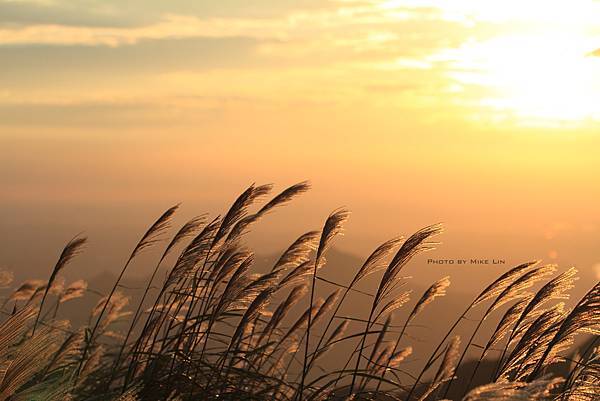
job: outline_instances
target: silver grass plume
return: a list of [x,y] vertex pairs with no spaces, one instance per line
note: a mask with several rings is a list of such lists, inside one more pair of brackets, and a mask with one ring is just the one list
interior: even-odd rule
[[353,283],[357,282],[371,274],[385,268],[384,262],[386,257],[388,257],[399,245],[403,239],[403,237],[398,237],[387,241],[376,248],[363,264],[353,279]]
[[145,249],[161,241],[161,237],[170,227],[172,217],[180,205],[175,205],[164,212],[150,227],[142,237],[134,249],[130,257],[132,259]]
[[480,386],[470,391],[461,401],[541,401],[552,400],[551,390],[558,385],[563,380],[559,378],[552,379],[547,377],[543,377],[531,382],[515,382],[503,381]]
[[272,210],[289,202],[294,198],[310,189],[310,184],[306,181],[291,186],[280,193],[267,203],[255,213],[246,217],[241,218],[233,227],[228,235],[227,242],[233,241],[243,235],[250,226],[258,221]]
[[[97,331],[100,327],[104,314],[124,275],[133,259],[143,250],[152,246],[160,241],[163,233],[170,228],[171,219],[180,205],[175,205],[164,212],[150,227],[142,237],[135,247],[127,261],[123,267],[106,299],[104,306],[99,313],[96,321],[90,332],[89,337],[90,341],[86,343],[82,353],[82,357],[76,372],[75,376],[78,377],[82,369],[89,349]],[[110,323],[104,323],[103,326],[105,327]]]
[[273,294],[273,288],[266,288],[256,296],[242,317],[231,339],[231,344],[234,344],[239,341],[249,325],[253,323],[262,311],[270,301]]
[[223,313],[230,310],[245,308],[257,293],[261,290],[257,288],[257,291],[249,296],[247,288],[251,285],[252,280],[246,276],[253,262],[253,256],[249,255],[246,259],[241,262],[231,276],[220,296],[216,305],[213,309],[211,318],[216,319]]
[[600,348],[595,348],[585,362],[577,367],[572,378],[563,387],[563,398],[567,401],[595,401],[600,393]]
[[34,334],[41,315],[45,300],[57,276],[70,261],[79,254],[80,254],[87,241],[87,238],[77,236],[68,242],[55,265],[48,281],[43,295],[38,314],[34,323],[33,330],[32,328]]
[[423,395],[419,399],[419,401],[423,401],[442,384],[454,378],[454,374],[456,370],[458,361],[460,357],[460,336],[456,336],[451,339],[439,368],[433,380]]
[[5,321],[0,326],[0,360],[9,352],[9,347],[21,337],[28,329],[27,325],[28,321],[36,315],[36,309],[32,307],[25,307],[13,314]]
[[320,235],[320,231],[310,231],[300,236],[294,243],[290,245],[273,266],[272,271],[282,269],[289,265],[293,265],[297,266],[308,261],[310,252],[315,251]]
[[10,271],[2,269],[0,269],[0,288],[5,288],[9,286],[13,281],[14,279],[14,274]]
[[428,305],[436,299],[434,298],[445,296],[447,288],[450,286],[450,280],[448,276],[447,276],[440,279],[433,284],[428,288],[420,299],[416,304],[411,313],[407,321],[410,321],[418,314]]
[[551,275],[556,271],[556,265],[546,265],[539,267],[535,267],[518,278],[508,286],[506,288],[495,300],[486,313],[484,319],[492,312],[506,303],[518,298],[530,295],[524,292],[524,290],[532,287],[536,282],[545,278],[546,276]]
[[184,278],[194,270],[199,261],[203,259],[208,253],[215,234],[220,225],[220,217],[216,217],[201,230],[189,243],[178,258],[174,266],[171,270],[166,281],[165,286],[168,286],[179,280]]
[[437,243],[429,242],[430,238],[439,234],[444,230],[441,224],[431,225],[418,231],[412,235],[404,242],[391,261],[385,271],[380,283],[377,296],[374,301],[376,305],[382,299],[389,295],[389,293],[396,283],[398,277],[401,270],[408,261],[414,256],[424,251],[432,250]]
[[[305,277],[310,274],[314,267],[314,262],[306,261],[301,264],[288,273],[280,282],[279,285],[280,288],[284,288],[289,285],[294,285],[304,281]],[[316,267],[318,269],[323,266],[321,265]]]
[[408,346],[396,352],[391,356],[390,362],[388,364],[388,369],[392,369],[396,368],[399,364],[412,354],[413,350],[412,346]]
[[246,216],[248,208],[259,198],[266,195],[271,191],[272,187],[270,184],[257,187],[253,184],[238,197],[234,202],[224,217],[214,238],[211,244],[211,247],[215,247],[229,232],[230,230],[238,221]]
[[40,288],[45,286],[44,281],[42,280],[27,280],[20,285],[11,295],[8,299],[8,301],[13,301],[26,300],[31,298],[36,291]]
[[165,249],[165,250],[161,259],[164,259],[175,247],[188,238],[196,234],[202,227],[202,226],[206,221],[206,214],[201,216],[197,216],[187,221],[173,237],[172,239]]
[[518,322],[517,321],[517,326],[529,315],[543,304],[552,299],[567,300],[569,299],[568,291],[574,287],[574,281],[578,279],[577,274],[577,269],[573,267],[555,278],[542,287],[535,295],[523,310]]
[[498,343],[508,332],[511,326],[515,324],[528,304],[533,299],[533,295],[529,296],[529,297],[522,299],[514,304],[508,309],[500,320],[492,335],[485,346],[482,358],[486,356],[490,349]]
[[530,376],[531,379],[541,370],[547,358],[556,352],[555,347],[559,349],[573,341],[573,337],[579,332],[584,332],[596,334],[600,334],[600,315],[598,311],[600,308],[600,281],[585,295],[562,322],[556,333],[549,343]]
[[82,297],[85,293],[88,287],[88,283],[83,280],[77,280],[72,283],[66,287],[59,297],[59,302],[62,303],[74,299]]
[[401,293],[385,304],[377,315],[374,321],[376,321],[382,316],[392,313],[410,301],[410,295],[412,294],[412,290],[408,290]]
[[274,348],[278,349],[279,347],[284,341],[293,336],[300,330],[306,327],[309,317],[309,313],[313,317],[320,309],[324,303],[324,300],[319,298],[314,301],[313,306],[306,309],[305,311],[279,340],[279,344]]
[[319,321],[328,312],[332,309],[334,304],[336,303],[339,298],[341,293],[341,289],[337,289],[330,294],[325,300],[322,305],[312,319],[313,324]]
[[485,301],[496,297],[504,291],[509,285],[526,272],[531,269],[539,263],[539,261],[532,261],[517,266],[506,272],[493,282],[480,293],[473,303],[472,308]]
[[316,265],[319,265],[320,260],[324,254],[330,247],[334,238],[342,232],[343,224],[349,219],[349,212],[344,209],[340,209],[333,212],[327,219],[321,232],[321,236],[317,250],[316,257]]
[[2,372],[0,380],[0,399],[5,400],[12,396],[21,386],[30,381],[33,376],[44,368],[58,348],[59,335],[47,327],[45,327],[39,330],[37,334],[27,339],[24,343],[20,345],[6,368]]
[[[327,219],[321,232],[321,236],[316,253],[315,261],[311,279],[311,285],[309,302],[309,307],[312,308],[314,300],[315,294],[316,278],[318,269],[321,264],[324,253],[329,249],[335,236],[341,233],[343,225],[347,220],[349,216],[349,212],[344,209],[340,209],[333,212]],[[305,344],[302,373],[300,385],[298,391],[298,396],[302,399],[304,387],[304,382],[307,370],[311,331],[312,327],[312,314],[308,313],[307,326],[305,334]]]
[[[529,327],[515,347],[504,365],[500,376],[507,377],[508,374],[520,368],[520,363],[526,363],[527,356],[531,354],[534,349],[545,349],[549,342],[552,336],[557,330],[556,324],[564,318],[564,304],[560,303],[541,314]],[[537,359],[532,359],[535,363],[539,358]]]
[[84,341],[84,329],[81,329],[69,334],[55,354],[53,355],[52,359],[45,369],[47,373],[66,365],[75,362]]

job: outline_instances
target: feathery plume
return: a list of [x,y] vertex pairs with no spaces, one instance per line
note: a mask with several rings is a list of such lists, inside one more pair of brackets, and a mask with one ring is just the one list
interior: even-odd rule
[[316,259],[316,265],[319,265],[323,255],[330,247],[335,236],[341,233],[343,225],[348,219],[349,215],[348,211],[344,209],[339,209],[330,214],[321,232],[321,236],[317,250]]
[[88,285],[87,281],[81,280],[77,280],[72,283],[64,289],[64,291],[60,294],[59,298],[59,302],[62,303],[74,299],[82,297],[87,289]]
[[500,341],[508,332],[510,327],[517,322],[523,311],[534,296],[530,296],[517,302],[508,309],[500,320],[497,326],[485,347],[481,358],[485,357],[490,349]]
[[247,210],[254,201],[263,196],[269,193],[272,188],[272,185],[264,185],[256,187],[253,184],[236,199],[223,219],[210,246],[214,247],[230,230],[238,221],[246,216]]
[[320,232],[318,231],[310,231],[301,236],[291,245],[290,245],[273,266],[272,271],[282,269],[289,265],[299,265],[308,261],[310,252],[314,251],[319,240]]
[[227,242],[233,241],[241,236],[250,226],[258,221],[270,211],[277,207],[289,202],[295,197],[309,190],[310,186],[306,181],[294,185],[288,188],[276,196],[266,204],[256,213],[239,220],[232,229],[228,237]]
[[[511,354],[504,365],[500,375],[506,377],[511,372],[520,367],[520,363],[524,361],[528,355],[531,355],[535,349],[544,349],[557,329],[556,324],[562,320],[564,316],[564,304],[560,303],[542,314],[534,321],[523,335],[520,340],[514,348]],[[530,359],[533,363],[537,362],[538,359]]]
[[198,261],[202,260],[208,253],[215,234],[220,225],[220,218],[216,217],[200,231],[182,252],[174,266],[170,272],[166,281],[165,288],[191,274],[194,270]]
[[27,329],[27,322],[36,315],[36,309],[28,306],[13,314],[5,321],[0,326],[0,359],[5,356],[8,351],[9,346],[11,345],[24,334]]
[[375,321],[377,321],[379,317],[393,312],[401,307],[405,304],[410,301],[410,295],[412,294],[412,290],[408,290],[403,292],[396,296],[390,301],[382,307],[381,311],[379,312]]
[[12,272],[2,269],[0,269],[0,288],[5,288],[9,286],[13,281],[14,279],[14,275]]
[[460,357],[459,347],[460,348],[460,336],[456,336],[451,339],[439,368],[432,382],[424,393],[419,399],[419,401],[423,401],[442,384],[447,381],[453,379],[457,363]]
[[473,303],[472,307],[474,307],[485,301],[496,297],[500,294],[513,282],[522,275],[537,265],[540,261],[535,261],[531,262],[528,262],[517,266],[505,273],[493,282],[480,293]]
[[519,323],[540,306],[546,302],[552,299],[568,300],[570,295],[566,292],[574,287],[574,281],[578,279],[577,274],[577,269],[573,267],[549,282],[540,289],[523,310],[520,318]]
[[444,228],[439,224],[430,226],[426,227],[416,232],[407,239],[396,253],[388,265],[380,282],[377,299],[375,299],[375,303],[388,296],[391,290],[395,285],[400,272],[405,264],[413,257],[418,254],[425,251],[431,250],[436,243],[427,240],[441,233]]
[[179,207],[179,205],[175,205],[164,212],[151,226],[142,237],[134,249],[130,257],[130,260],[134,258],[142,251],[147,248],[152,246],[161,240],[161,237],[164,232],[170,228],[171,220],[174,214]]
[[163,254],[163,259],[178,245],[183,241],[188,238],[192,236],[200,230],[202,226],[206,221],[206,215],[197,216],[185,223],[175,235],[170,242],[166,248]]
[[371,274],[385,268],[385,264],[383,263],[386,257],[389,256],[400,243],[404,237],[398,237],[387,241],[379,246],[366,260],[361,267],[355,276],[352,282],[357,282]]
[[581,332],[592,333],[596,335],[600,335],[600,313],[598,313],[600,306],[600,281],[585,295],[562,322],[556,333],[549,343],[536,366],[532,371],[531,378],[542,368],[547,358],[557,352],[557,350],[571,343],[576,333]]
[[531,295],[523,291],[532,287],[536,282],[541,280],[547,276],[553,274],[556,270],[556,265],[546,265],[544,266],[537,266],[532,269],[521,276],[505,288],[495,300],[489,309],[486,313],[486,316],[506,303],[521,297]]
[[563,380],[559,378],[550,379],[547,376],[528,383],[526,382],[514,382],[502,381],[480,386],[470,391],[461,401],[527,401],[531,400],[542,401],[552,399],[551,394],[551,390],[559,384]]
[[409,356],[412,354],[413,350],[412,346],[408,346],[393,354],[392,355],[389,364],[388,363],[389,368],[393,369],[397,367],[397,366]]
[[46,286],[41,302],[38,314],[33,326],[33,332],[34,334],[43,309],[44,303],[49,291],[52,287],[55,281],[57,276],[64,267],[76,256],[81,253],[83,246],[87,243],[87,238],[77,236],[69,241],[63,250],[51,274]]
[[418,314],[428,305],[436,299],[434,298],[445,296],[447,288],[450,286],[450,280],[448,276],[447,276],[440,279],[433,284],[428,288],[420,299],[416,304],[408,319],[410,321]]
[[16,353],[4,371],[0,383],[0,399],[5,400],[12,396],[21,386],[30,381],[34,374],[40,371],[44,368],[58,348],[57,342],[60,341],[57,333],[44,328],[35,335],[28,339],[21,345],[18,348]]
[[9,298],[9,301],[13,301],[26,300],[30,299],[37,290],[45,285],[43,280],[27,280],[20,285],[11,295]]

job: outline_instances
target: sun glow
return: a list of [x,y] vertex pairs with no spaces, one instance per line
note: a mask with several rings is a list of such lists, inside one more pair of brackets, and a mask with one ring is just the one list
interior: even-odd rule
[[[463,14],[498,23],[514,24],[515,28],[508,28],[506,33],[484,41],[466,44],[455,52],[456,60],[459,70],[450,74],[461,83],[478,85],[481,89],[480,105],[527,123],[555,124],[583,122],[600,119],[600,111],[597,106],[600,102],[600,65],[597,58],[589,54],[600,45],[600,37],[594,33],[594,23],[600,14],[599,4],[592,1],[554,2],[540,1],[506,1],[502,2],[472,1],[460,1],[447,7],[458,7]],[[526,23],[526,28],[522,28],[522,23]]]
[[478,117],[485,114],[517,121],[526,124],[555,125],[600,121],[600,58],[591,54],[600,47],[600,31],[597,27],[597,22],[600,17],[600,2],[579,0],[560,2],[507,0],[503,1],[469,0],[444,1],[433,0],[405,1],[382,1],[378,6],[387,12],[402,7],[431,7],[439,12],[446,20],[474,28],[472,39],[455,48],[447,48],[427,57],[426,61],[444,66],[450,85],[463,88],[460,102],[473,110]]
[[480,104],[499,112],[511,113],[522,119],[540,122],[572,122],[600,119],[600,111],[597,106],[600,102],[600,59],[589,55],[590,49],[587,38],[574,35],[555,35],[548,33],[531,35],[508,35],[477,44],[469,44],[455,51],[452,56],[458,67],[450,76],[463,84],[481,87]]

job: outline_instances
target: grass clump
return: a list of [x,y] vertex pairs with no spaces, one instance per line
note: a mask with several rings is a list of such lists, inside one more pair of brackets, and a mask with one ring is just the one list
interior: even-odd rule
[[[199,216],[189,221],[167,241],[139,300],[128,312],[129,298],[119,287],[133,260],[147,248],[158,246],[166,239],[178,206],[170,208],[153,223],[131,252],[112,287],[90,312],[89,324],[72,328],[67,320],[60,320],[60,304],[85,295],[88,286],[82,279],[65,286],[60,274],[84,248],[87,239],[78,236],[67,244],[47,281],[29,280],[7,295],[2,310],[6,318],[0,326],[0,400],[284,400],[436,400],[450,397],[467,400],[594,400],[600,397],[599,352],[596,346],[600,325],[600,284],[595,285],[572,309],[563,304],[578,274],[574,268],[555,276],[556,267],[535,262],[522,264],[506,272],[483,290],[456,319],[430,355],[424,355],[408,336],[411,326],[435,300],[445,295],[450,285],[450,277],[442,277],[421,294],[413,294],[402,271],[417,254],[432,249],[443,227],[431,225],[404,239],[398,237],[385,242],[369,255],[348,283],[337,283],[325,277],[326,255],[349,215],[345,209],[333,211],[320,230],[306,232],[290,245],[266,272],[255,272],[254,253],[243,244],[244,235],[268,213],[309,189],[306,182],[292,186],[251,211],[271,190],[271,185],[251,186],[240,195],[222,217]],[[369,298],[367,319],[343,315],[340,311],[352,293]],[[501,309],[505,310],[491,336],[479,347],[474,343],[483,323]],[[488,360],[495,366],[485,385],[471,386],[481,364]],[[581,333],[594,336],[588,347],[575,359],[575,337]],[[366,277],[380,275],[377,287],[369,294],[356,288]],[[462,341],[456,332],[459,325],[475,324],[468,341]],[[326,358],[336,348],[346,350],[336,367]],[[476,359],[475,367],[466,372],[466,355]],[[318,287],[324,282],[337,288],[328,294]],[[167,270],[163,282],[156,282],[161,267]],[[570,367],[557,376],[554,367],[566,365]],[[416,304],[404,313],[404,306],[414,297]],[[457,382],[463,376],[470,379],[459,389]],[[411,370],[405,367],[408,358],[414,358]],[[116,322],[128,324],[118,331]]]

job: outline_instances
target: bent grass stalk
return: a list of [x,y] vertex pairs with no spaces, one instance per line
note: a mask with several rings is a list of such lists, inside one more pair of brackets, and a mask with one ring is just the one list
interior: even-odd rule
[[[502,274],[471,301],[430,355],[414,354],[414,360],[427,360],[416,376],[402,369],[414,347],[404,338],[421,310],[438,296],[444,295],[450,281],[443,277],[427,289],[398,327],[390,324],[411,292],[400,289],[406,282],[399,272],[416,254],[434,248],[429,238],[441,232],[439,224],[421,229],[402,243],[397,237],[379,246],[364,262],[346,287],[319,272],[326,263],[324,257],[349,214],[344,210],[333,211],[320,232],[305,233],[286,250],[267,273],[254,272],[254,255],[241,244],[246,232],[267,213],[308,189],[308,184],[300,183],[281,192],[252,214],[248,207],[271,190],[271,185],[251,186],[235,200],[223,218],[217,217],[200,230],[200,220],[191,220],[173,237],[154,267],[122,336],[112,324],[124,321],[125,296],[116,290],[139,252],[157,243],[169,226],[177,205],[163,214],[139,241],[116,278],[111,291],[97,304],[86,329],[72,329],[56,318],[56,308],[43,308],[57,293],[56,306],[82,295],[82,285],[73,297],[63,297],[57,278],[66,264],[78,253],[84,240],[66,246],[47,281],[28,280],[6,296],[4,304],[15,301],[13,311],[0,325],[0,366],[8,367],[0,378],[0,400],[107,401],[166,401],[216,398],[257,400],[270,398],[278,401],[321,400],[327,397],[375,398],[438,400],[448,393],[467,353],[483,323],[504,303],[525,297],[507,311],[486,344],[471,375],[472,382],[481,361],[507,335],[507,341],[498,365],[503,380],[470,390],[463,400],[472,401],[487,397],[546,400],[550,392],[559,399],[579,397],[590,401],[600,393],[600,384],[589,379],[600,370],[597,338],[593,338],[579,358],[572,358],[576,334],[600,333],[600,283],[595,286],[569,312],[560,303],[543,310],[540,306],[551,299],[566,300],[566,290],[572,287],[576,272],[572,269],[545,283],[534,295],[525,291],[536,281],[543,280],[552,269],[529,261]],[[492,299],[460,353],[458,337],[448,341],[460,323],[479,305]],[[166,257],[181,241],[194,235],[176,259],[154,299],[149,299],[154,281]],[[371,297],[367,319],[339,314],[352,295]],[[564,374],[567,379],[557,388],[559,380],[546,377],[543,372],[560,357],[575,361]],[[353,349],[343,368],[325,366],[324,356],[334,347]],[[375,294],[355,288],[364,277],[383,269]],[[317,280],[338,288],[323,300],[325,292]],[[423,376],[440,363],[430,383],[422,383]],[[359,331],[346,333],[352,322],[360,324]],[[147,312],[142,309],[146,301],[153,305]],[[306,304],[299,310],[292,308],[305,300]],[[406,347],[399,351],[400,341],[407,341]],[[461,391],[469,391],[470,383]]]

